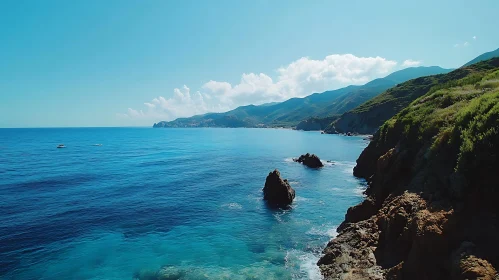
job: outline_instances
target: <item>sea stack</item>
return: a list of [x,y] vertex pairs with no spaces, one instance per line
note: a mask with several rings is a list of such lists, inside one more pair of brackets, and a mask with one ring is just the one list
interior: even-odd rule
[[295,191],[290,185],[286,179],[283,180],[280,176],[280,172],[276,169],[272,172],[270,172],[266,179],[265,185],[263,189],[264,198],[269,204],[280,207],[285,207],[292,203],[292,202],[295,197]]
[[301,163],[311,168],[319,168],[324,166],[320,159],[317,155],[308,153],[304,155],[302,155],[298,158],[293,159],[293,161]]

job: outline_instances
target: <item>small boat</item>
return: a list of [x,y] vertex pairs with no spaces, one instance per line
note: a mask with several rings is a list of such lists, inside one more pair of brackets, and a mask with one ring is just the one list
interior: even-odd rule
[[102,146],[102,144],[93,144],[93,146]]
[[60,144],[56,147],[59,148],[65,148],[67,147],[63,144]]

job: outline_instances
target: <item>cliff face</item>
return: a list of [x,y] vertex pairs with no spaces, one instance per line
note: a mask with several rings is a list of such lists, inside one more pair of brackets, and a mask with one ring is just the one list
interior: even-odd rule
[[498,279],[499,257],[499,185],[494,174],[499,168],[499,58],[479,63],[464,76],[451,80],[417,99],[382,126],[374,136],[373,140],[360,156],[354,171],[355,176],[365,178],[368,182],[366,201],[349,209],[339,229],[338,237],[329,242],[318,264],[326,279]]

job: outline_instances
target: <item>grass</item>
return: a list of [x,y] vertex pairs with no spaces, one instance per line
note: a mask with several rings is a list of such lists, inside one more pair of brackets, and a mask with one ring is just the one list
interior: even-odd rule
[[[420,106],[425,102],[421,97],[434,99],[435,103],[431,105],[426,104],[421,108],[421,112],[413,112],[411,117],[416,121],[425,116],[418,116],[414,114],[431,114],[434,108],[445,108],[464,98],[472,97],[484,90],[496,89],[499,85],[499,58],[496,58],[452,71],[450,73],[417,78],[398,85],[388,90],[374,98],[362,104],[345,115],[345,120],[342,116],[332,124],[338,128],[354,131],[359,127],[365,127],[374,131],[383,125],[383,123],[401,111],[408,113],[408,108]],[[452,112],[441,112],[443,116],[435,116],[440,118],[444,118]],[[349,120],[361,120],[350,125]],[[411,103],[417,99],[419,103]],[[347,116],[348,114],[357,116]],[[448,93],[451,89],[452,94]]]
[[478,179],[486,172],[491,172],[498,167],[499,151],[499,65],[494,68],[479,66],[464,77],[433,86],[426,94],[416,99],[396,115],[383,124],[375,137],[376,146],[381,146],[385,143],[392,143],[403,142],[407,146],[417,150],[425,145],[430,143],[429,158],[436,156],[443,151],[449,151],[453,156],[454,171],[465,175],[470,180]]

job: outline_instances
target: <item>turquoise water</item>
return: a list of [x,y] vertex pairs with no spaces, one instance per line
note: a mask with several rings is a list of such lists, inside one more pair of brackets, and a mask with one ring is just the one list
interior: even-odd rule
[[[135,128],[63,128],[57,129],[0,129],[0,279],[135,279],[171,279],[321,279],[316,263],[321,251],[343,219],[347,208],[361,201],[364,182],[352,176],[354,162],[367,143],[360,138],[278,129],[170,129]],[[262,199],[262,188],[268,172],[279,168],[283,177],[289,180],[297,196],[290,210],[269,209]],[[319,170],[313,170],[293,162],[291,158],[307,152],[316,153],[324,160],[335,161]],[[62,142],[67,148],[55,149]]]

